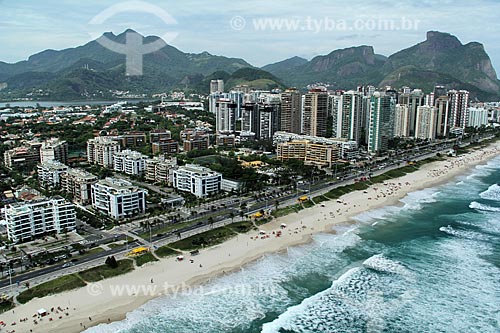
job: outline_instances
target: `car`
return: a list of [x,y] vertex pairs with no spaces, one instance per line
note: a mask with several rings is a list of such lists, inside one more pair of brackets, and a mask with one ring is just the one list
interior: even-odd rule
[[64,263],[66,264],[62,265],[62,268],[67,268],[73,266],[73,263],[71,262],[67,262],[69,263]]

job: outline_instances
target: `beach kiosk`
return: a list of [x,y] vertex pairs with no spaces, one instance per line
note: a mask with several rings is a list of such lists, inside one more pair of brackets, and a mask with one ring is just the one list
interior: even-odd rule
[[42,308],[38,310],[37,313],[39,317],[43,317],[47,315],[48,313],[46,309]]

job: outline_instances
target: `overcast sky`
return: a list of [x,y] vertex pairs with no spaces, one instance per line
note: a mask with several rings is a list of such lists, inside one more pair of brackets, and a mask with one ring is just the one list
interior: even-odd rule
[[[153,0],[131,3],[127,1],[99,0],[74,1],[64,0],[0,0],[0,61],[17,62],[45,49],[61,49],[81,45],[106,31],[111,31],[117,34],[129,27],[145,35],[166,36],[170,44],[185,52],[197,53],[207,51],[213,54],[243,58],[253,65],[260,66],[285,59],[296,55],[310,59],[314,56],[328,53],[336,49],[360,45],[373,45],[376,53],[388,55],[424,40],[426,31],[435,30],[452,33],[464,43],[475,41],[483,43],[492,60],[496,71],[500,69],[500,0],[416,0],[376,0],[339,1],[335,0],[275,0],[231,1],[219,0],[203,1]],[[275,24],[274,29],[270,27],[270,23]]]

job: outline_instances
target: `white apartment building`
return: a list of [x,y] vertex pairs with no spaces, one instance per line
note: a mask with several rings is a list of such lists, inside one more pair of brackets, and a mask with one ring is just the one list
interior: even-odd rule
[[416,138],[434,140],[436,137],[436,132],[438,117],[438,113],[436,108],[431,106],[419,106],[417,109],[416,121],[415,136]]
[[222,175],[207,168],[197,165],[189,164],[181,167],[173,171],[173,187],[181,191],[189,192],[198,197],[206,197],[216,193],[220,192],[222,184]]
[[54,160],[53,160],[43,162],[37,166],[37,170],[39,182],[43,187],[50,188],[58,187],[61,182],[61,176],[68,171],[69,167],[62,163]]
[[120,143],[111,137],[96,137],[96,138],[88,140],[87,145],[87,159],[90,164],[95,164],[100,165],[107,168],[113,168],[113,155],[121,151]]
[[146,199],[147,191],[138,187],[127,181],[113,178],[106,178],[105,180],[101,180],[92,185],[92,206],[97,210],[115,219],[120,219],[134,216],[145,212],[146,208]]
[[124,150],[120,152],[116,152],[113,156],[113,169],[116,171],[125,173],[129,175],[141,175],[145,171],[146,167],[146,161],[148,157],[136,151],[128,150]]
[[410,114],[409,110],[408,105],[397,104],[395,109],[394,126],[394,137],[409,137],[410,133]]
[[468,108],[468,117],[467,126],[472,127],[476,127],[487,126],[489,122],[488,121],[488,110],[484,108],[481,108],[472,107]]
[[54,160],[63,163],[67,163],[68,155],[68,144],[66,141],[60,140],[57,138],[53,138],[42,142],[40,149],[40,160],[42,163]]
[[76,230],[76,214],[74,206],[63,198],[58,196],[57,197],[40,199],[27,202],[21,202],[9,204],[3,209],[3,217],[6,222],[8,239],[16,243],[35,238],[50,233],[60,233],[72,231]]

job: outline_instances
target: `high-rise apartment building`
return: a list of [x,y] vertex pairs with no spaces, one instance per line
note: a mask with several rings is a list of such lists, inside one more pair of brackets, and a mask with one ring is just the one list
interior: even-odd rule
[[397,104],[395,108],[394,123],[394,137],[409,137],[410,133],[409,129],[410,119],[410,115],[408,105]]
[[376,91],[371,98],[371,104],[368,128],[368,150],[370,153],[374,153],[387,150],[388,146],[388,141],[393,138],[394,128],[395,101],[393,97]]
[[465,90],[451,90],[448,91],[449,105],[449,125],[450,129],[463,129],[467,126],[468,116],[469,92]]
[[129,175],[134,175],[138,176],[144,173],[146,165],[146,161],[148,157],[136,151],[128,150],[122,150],[124,151],[116,152],[113,156],[113,168],[115,171],[125,173]]
[[296,89],[288,89],[281,93],[281,118],[280,131],[300,134],[301,130],[301,100],[302,102],[301,93]]
[[416,126],[415,135],[416,138],[432,140],[436,139],[436,129],[437,125],[438,115],[437,109],[433,106],[419,106],[417,110]]
[[328,110],[328,95],[326,91],[322,89],[313,89],[304,95],[303,114],[303,126],[302,130],[305,135],[325,137],[327,132]]

